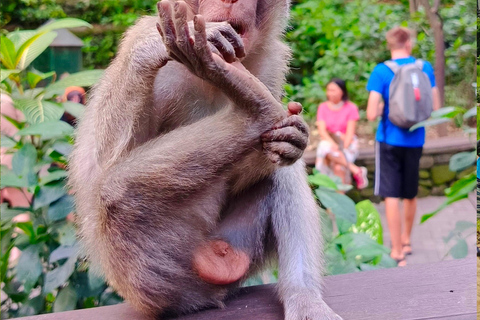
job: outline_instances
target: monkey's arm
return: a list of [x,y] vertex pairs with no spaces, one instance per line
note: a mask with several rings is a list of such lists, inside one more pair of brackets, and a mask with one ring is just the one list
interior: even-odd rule
[[257,120],[255,124],[268,128],[286,117],[286,113],[279,102],[273,96],[266,86],[246,69],[241,63],[237,62],[231,64],[226,62],[217,55],[213,54],[208,44],[205,29],[205,19],[198,14],[194,19],[194,41],[191,37],[187,23],[187,5],[184,1],[176,2],[174,8],[169,0],[162,0],[157,5],[159,13],[160,23],[157,27],[160,34],[161,34],[170,57],[187,67],[192,73],[217,87],[238,107],[251,117]]
[[[96,88],[93,96],[89,103],[89,108],[102,109],[102,113],[108,113],[108,117],[96,117],[96,130],[101,133],[97,135],[96,149],[98,163],[107,167],[111,165],[120,157],[137,145],[156,135],[157,126],[154,122],[156,118],[154,109],[152,105],[152,93],[158,70],[168,62],[171,58],[167,51],[163,41],[155,26],[158,22],[158,17],[144,17],[126,32],[117,56],[106,71],[103,78]],[[209,23],[205,32],[209,48],[228,61],[244,55],[244,50],[242,40],[229,24],[224,23]],[[189,27],[193,29],[193,24],[189,22]],[[125,125],[119,127],[118,122]]]

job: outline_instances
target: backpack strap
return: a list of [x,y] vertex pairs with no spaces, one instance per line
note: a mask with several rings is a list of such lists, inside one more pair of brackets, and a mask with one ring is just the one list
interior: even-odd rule
[[394,61],[393,60],[389,60],[384,62],[384,64],[395,74],[400,70],[400,66]]
[[415,61],[415,66],[421,70],[423,71],[424,61],[422,59],[418,59],[416,60]]

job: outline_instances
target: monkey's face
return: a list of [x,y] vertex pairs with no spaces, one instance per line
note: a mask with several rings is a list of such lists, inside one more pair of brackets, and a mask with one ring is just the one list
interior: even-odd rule
[[196,6],[198,13],[204,16],[207,22],[221,22],[225,21],[229,22],[232,26],[243,39],[247,55],[253,48],[262,43],[261,39],[265,39],[272,23],[279,26],[285,25],[288,15],[290,0],[198,0]]

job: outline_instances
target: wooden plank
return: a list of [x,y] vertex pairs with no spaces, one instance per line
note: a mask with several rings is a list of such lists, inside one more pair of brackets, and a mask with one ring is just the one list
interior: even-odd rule
[[[432,264],[411,266],[327,277],[325,281],[325,298],[329,305],[346,320],[413,320],[440,319],[471,320],[476,319],[476,257],[467,259],[448,261]],[[198,313],[177,318],[181,320],[221,320],[252,319],[273,320],[282,319],[282,308],[275,296],[273,285],[241,288],[236,296],[226,302],[226,309],[210,309]],[[135,320],[147,320],[125,304],[22,318],[28,320]]]

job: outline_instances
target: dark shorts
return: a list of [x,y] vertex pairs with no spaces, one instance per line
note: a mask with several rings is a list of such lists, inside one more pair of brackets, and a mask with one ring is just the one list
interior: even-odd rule
[[375,153],[376,160],[375,171],[375,194],[384,197],[411,199],[415,198],[418,192],[419,172],[419,163],[422,153],[422,147],[417,147],[413,148],[393,146],[385,143],[377,143]]

